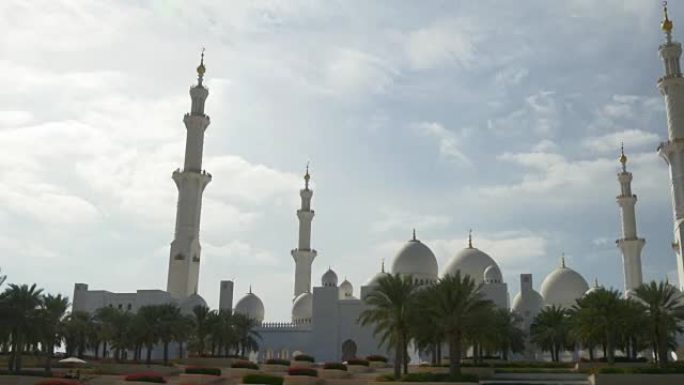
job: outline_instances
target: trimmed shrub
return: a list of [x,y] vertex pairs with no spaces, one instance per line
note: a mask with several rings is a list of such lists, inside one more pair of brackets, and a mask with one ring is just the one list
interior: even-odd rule
[[318,375],[317,371],[315,369],[309,368],[296,367],[292,367],[288,369],[288,375],[295,376],[304,376],[317,377]]
[[346,361],[346,364],[349,365],[365,366],[369,366],[369,362],[368,360],[360,359],[351,359]]
[[345,364],[337,362],[328,362],[323,365],[323,369],[331,369],[347,371],[347,367]]
[[231,364],[231,368],[242,369],[252,369],[257,370],[260,368],[257,364],[250,361],[237,361]]
[[156,372],[143,372],[141,373],[135,373],[127,375],[124,379],[126,381],[149,382],[152,383],[166,383],[166,381],[162,375]]
[[282,385],[284,381],[284,377],[262,374],[251,374],[244,376],[242,380],[243,384],[255,384],[276,385]]
[[308,355],[304,354],[301,354],[294,357],[294,361],[304,361],[313,363],[315,360],[313,356]]
[[207,375],[220,376],[221,374],[221,369],[219,368],[207,367],[186,367],[185,369],[185,373],[188,374],[198,374]]
[[403,376],[400,381],[403,382],[469,382],[478,383],[479,381],[478,376],[469,374],[463,374],[456,376],[451,376],[446,373],[410,373]]
[[388,361],[387,357],[380,355],[370,355],[365,358],[370,362],[382,362],[387,363]]
[[54,376],[50,373],[48,373],[44,371],[26,370],[16,371],[0,370],[0,376],[3,375],[21,376],[38,377],[44,377],[51,378]]
[[285,359],[268,359],[266,362],[266,364],[273,365],[281,365],[288,366],[290,365],[290,361]]
[[35,385],[82,385],[82,383],[76,380],[60,379],[50,379],[46,380],[43,380],[36,383]]
[[603,374],[680,374],[684,373],[684,367],[680,365],[670,365],[659,368],[653,366],[643,367],[622,368],[610,367],[598,368],[593,372]]

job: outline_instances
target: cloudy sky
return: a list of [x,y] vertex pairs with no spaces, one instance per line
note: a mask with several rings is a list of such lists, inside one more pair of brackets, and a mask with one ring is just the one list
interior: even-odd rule
[[[205,194],[201,236],[203,252],[199,290],[211,306],[217,306],[219,279],[236,279],[236,299],[252,286],[265,302],[268,320],[289,320],[294,265],[289,251],[296,246],[298,191],[306,161],[311,160],[315,215],[312,244],[320,252],[312,270],[315,284],[329,265],[358,287],[379,269],[382,258],[389,262],[415,226],[419,238],[433,249],[441,266],[466,244],[468,228],[474,228],[474,244],[499,261],[512,298],[519,290],[519,273],[533,273],[536,288],[566,252],[569,267],[608,286],[623,287],[621,257],[613,242],[620,236],[616,173],[620,140],[624,140],[638,198],[639,234],[647,239],[642,263],[645,279],[675,279],[675,259],[670,247],[672,221],[667,167],[654,151],[666,133],[664,106],[654,82],[663,73],[656,49],[662,41],[660,2],[647,0],[403,1],[119,1],[113,2],[4,0],[0,4],[0,265],[11,283],[37,283],[49,291],[71,296],[74,282],[87,282],[91,289],[128,291],[166,287],[168,251],[172,239],[177,193],[170,173],[183,164],[185,130],[181,117],[191,107],[187,89],[194,81],[201,47],[206,47],[206,80],[210,93],[206,108],[212,122],[206,133],[205,167],[214,177]],[[684,4],[671,4],[671,16],[684,26]]]

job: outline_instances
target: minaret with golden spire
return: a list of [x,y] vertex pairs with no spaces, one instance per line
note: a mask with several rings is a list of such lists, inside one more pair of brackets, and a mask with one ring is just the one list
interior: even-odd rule
[[682,45],[673,39],[674,23],[669,17],[667,2],[664,2],[663,17],[661,28],[665,35],[665,42],[659,46],[659,53],[664,65],[664,75],[658,79],[657,85],[665,101],[667,120],[668,137],[666,141],[661,143],[658,148],[659,155],[667,162],[670,172],[670,188],[672,196],[674,228],[673,247],[676,257],[679,285],[680,289],[684,287],[684,245],[682,241],[684,237],[684,105],[684,80],[681,69],[680,60],[682,53]]
[[304,178],[305,183],[304,188],[300,190],[301,206],[297,212],[297,216],[299,220],[299,230],[298,247],[290,252],[295,262],[295,275],[294,298],[303,293],[311,292],[311,270],[313,261],[317,255],[317,251],[311,248],[311,236],[312,222],[315,213],[311,208],[311,201],[313,193],[309,185],[310,179],[309,166],[307,162]]
[[641,252],[645,243],[645,239],[637,237],[637,227],[636,222],[635,207],[637,200],[637,196],[631,192],[631,183],[633,178],[632,173],[627,171],[626,166],[628,159],[624,152],[624,144],[622,144],[620,155],[618,159],[621,165],[621,170],[617,175],[621,191],[616,200],[620,208],[622,227],[622,238],[616,240],[616,245],[621,251],[623,259],[624,283],[624,292],[626,297],[642,284],[642,273]]
[[200,223],[203,191],[211,180],[211,175],[202,169],[204,134],[206,129],[210,123],[210,119],[204,112],[205,101],[208,95],[208,90],[203,84],[203,80],[206,69],[203,62],[204,54],[203,49],[200,64],[197,68],[198,80],[196,85],[192,86],[190,90],[191,102],[191,113],[186,113],[183,120],[186,128],[186,139],[184,168],[173,172],[172,177],[178,189],[178,198],[174,239],[171,243],[167,287],[167,291],[177,298],[182,298],[197,293],[198,287],[201,248],[199,240]]

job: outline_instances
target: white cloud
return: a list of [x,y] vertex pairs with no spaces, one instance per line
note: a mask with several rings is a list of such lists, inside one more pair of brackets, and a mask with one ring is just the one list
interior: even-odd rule
[[654,149],[659,140],[659,136],[653,133],[634,129],[597,136],[589,137],[583,140],[582,144],[584,148],[599,153],[618,153],[621,143],[624,143],[626,149],[643,147],[647,145]]
[[406,52],[410,64],[414,69],[423,70],[445,65],[453,64],[463,67],[469,67],[475,59],[475,47],[476,37],[473,27],[468,19],[462,18],[454,18],[436,21],[430,25],[413,31],[408,36],[406,47]]
[[424,122],[413,125],[417,132],[422,135],[437,140],[440,154],[444,157],[464,165],[472,165],[469,159],[461,149],[461,141],[457,134],[445,128],[442,124],[435,122]]
[[371,223],[371,230],[379,232],[386,232],[396,230],[402,230],[407,231],[414,228],[420,233],[429,231],[435,228],[443,227],[447,225],[451,222],[451,218],[446,215],[431,215],[424,213],[415,213],[408,210],[396,208],[392,209],[387,209],[381,210],[382,217]]

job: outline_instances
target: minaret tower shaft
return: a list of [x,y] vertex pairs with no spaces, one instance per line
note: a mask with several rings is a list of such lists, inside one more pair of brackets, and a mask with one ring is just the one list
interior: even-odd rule
[[621,250],[623,258],[624,278],[624,290],[626,296],[629,291],[634,290],[642,284],[642,275],[641,252],[645,243],[644,238],[638,238],[637,233],[635,207],[637,200],[637,196],[631,191],[632,174],[626,170],[627,159],[623,147],[619,160],[621,164],[621,171],[617,175],[621,190],[620,194],[616,198],[618,204],[621,212],[622,226],[622,238],[616,241],[617,246]]
[[682,241],[684,237],[684,107],[684,79],[681,72],[680,59],[682,52],[682,45],[672,39],[673,22],[669,19],[667,11],[667,3],[665,3],[664,18],[661,24],[661,28],[665,34],[666,40],[659,48],[659,53],[664,64],[665,74],[657,82],[658,87],[665,100],[668,130],[668,140],[660,144],[658,148],[659,155],[666,161],[669,166],[670,173],[674,226],[674,241],[672,245],[676,255],[679,287],[684,289],[684,245]]
[[311,248],[311,226],[314,215],[314,211],[310,209],[313,192],[309,187],[310,176],[308,164],[304,178],[305,184],[305,188],[300,190],[301,206],[297,212],[297,216],[299,220],[299,232],[298,247],[290,252],[295,262],[295,276],[294,295],[295,299],[300,294],[311,291],[311,269],[312,263],[317,254],[316,250]]
[[199,241],[199,236],[202,196],[204,189],[211,180],[211,175],[202,169],[202,160],[205,129],[210,125],[210,119],[204,112],[205,102],[209,91],[202,85],[205,68],[203,63],[204,51],[201,62],[197,68],[198,83],[190,88],[191,104],[191,112],[185,114],[183,121],[186,127],[186,140],[184,168],[173,171],[172,177],[178,189],[178,198],[174,239],[171,244],[170,251],[167,291],[176,297],[182,298],[197,293],[198,285],[201,248]]

